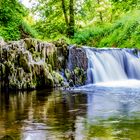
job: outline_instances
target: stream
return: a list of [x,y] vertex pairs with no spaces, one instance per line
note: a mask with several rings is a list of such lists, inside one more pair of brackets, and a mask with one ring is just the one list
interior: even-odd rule
[[112,87],[108,88],[100,85],[96,86],[90,85],[91,86],[82,87],[78,89],[61,91],[63,90],[44,90],[25,92],[18,92],[0,93],[0,139],[3,140],[119,140],[139,140],[140,138],[140,88],[124,87],[126,88]]

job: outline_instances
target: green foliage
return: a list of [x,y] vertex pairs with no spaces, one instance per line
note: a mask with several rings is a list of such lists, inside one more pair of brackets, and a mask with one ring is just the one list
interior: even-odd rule
[[22,19],[26,14],[26,10],[23,5],[22,5],[16,0],[1,0],[0,3],[0,26],[1,24],[0,29],[0,36],[4,37],[4,39],[9,40],[16,40],[20,38],[19,25],[21,24],[22,20]]
[[[74,8],[74,13],[75,21],[71,27],[74,27],[75,31],[75,35],[71,42],[71,43],[75,43],[87,45],[98,47],[126,47],[124,46],[130,47],[133,45],[139,46],[139,13],[138,9],[140,8],[140,0],[78,0],[73,4]],[[0,35],[6,40],[17,40],[23,38],[30,37],[39,38],[45,40],[54,40],[62,37],[67,38],[68,33],[70,25],[70,13],[69,8],[70,0],[36,0],[37,4],[34,4],[31,10],[32,14],[29,14],[29,9],[25,8],[18,0],[0,0]],[[34,19],[32,15],[33,14],[37,15],[37,20]],[[65,11],[63,7],[62,2],[64,1]],[[66,18],[68,21],[66,23]],[[67,18],[64,17],[67,15]]]
[[[97,39],[92,43],[96,46],[97,42],[102,36],[103,35],[99,35],[105,32],[107,33],[110,28],[106,27],[107,26],[103,24],[111,23],[109,25],[125,14],[135,9],[139,9],[140,7],[140,0],[76,0],[74,4],[74,11],[75,23],[74,28],[76,33],[75,36],[76,42],[80,43],[80,40],[84,42],[81,43],[85,44],[87,41],[87,39],[91,38],[91,42],[92,40],[93,35]],[[37,21],[34,25],[35,29],[36,29],[40,36],[39,37],[44,40],[49,39],[54,39],[59,37],[68,35],[68,30],[70,18],[69,13],[70,15],[69,8],[69,4],[70,0],[35,0],[39,3],[33,6],[32,9],[33,14],[39,15],[39,17]],[[100,25],[97,27],[94,26],[94,30],[92,24]],[[63,3],[65,6],[65,11],[63,5]],[[79,35],[81,31],[82,35]],[[67,14],[67,19],[66,17]]]
[[85,45],[85,44],[96,47],[121,47],[119,48],[130,47],[128,48],[135,47],[140,48],[140,16],[139,18],[140,11],[137,10],[123,16],[119,21],[118,19],[115,23],[111,24],[98,25],[98,26],[93,25],[76,33],[74,37],[73,42]]
[[66,26],[64,18],[62,9],[60,8],[61,6],[61,1],[59,0],[53,0],[49,1],[43,0],[38,0],[39,4],[40,5],[38,5],[32,9],[34,14],[39,13],[40,17],[36,23],[35,23],[34,27],[37,31],[39,34],[41,39],[53,39],[57,37],[58,36],[64,35],[66,32]]
[[32,37],[37,38],[38,36],[38,32],[32,27],[28,24],[26,23],[28,22],[22,21],[21,26],[20,26],[24,33],[25,33]]
[[93,39],[93,38],[99,40],[99,39],[102,35],[104,33],[104,29],[96,26],[92,27],[93,26],[90,26],[86,28],[81,30],[81,31],[76,32],[74,38],[73,37],[73,42],[74,42],[78,44],[87,45],[85,44],[92,45],[96,45],[93,43],[95,43]]
[[127,11],[131,11],[135,9],[139,9],[140,7],[140,0],[111,0],[112,4],[112,10],[115,18],[115,16],[118,16],[119,18],[120,14],[123,14],[127,12]]
[[34,30],[25,22],[24,23],[24,18],[28,13],[27,9],[17,0],[1,0],[0,3],[0,36],[1,36],[6,40],[17,40],[21,38],[26,37],[27,35],[32,37],[36,37],[36,34]]

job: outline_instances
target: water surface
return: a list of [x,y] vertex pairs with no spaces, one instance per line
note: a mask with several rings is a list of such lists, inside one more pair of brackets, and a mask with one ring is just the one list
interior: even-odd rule
[[140,89],[126,88],[125,89],[119,88],[104,88],[94,86],[90,86],[81,91],[77,90],[64,91],[56,90],[51,91],[47,90],[27,92],[22,92],[0,93],[0,139],[27,140],[116,140],[120,139],[125,140],[140,140]]

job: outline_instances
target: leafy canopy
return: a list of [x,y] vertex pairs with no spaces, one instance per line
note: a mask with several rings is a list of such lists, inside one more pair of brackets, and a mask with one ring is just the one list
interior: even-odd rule
[[28,10],[17,0],[0,0],[0,36],[1,36],[6,40],[17,40],[21,38],[22,38],[23,33],[24,34],[31,34],[31,29],[28,28],[30,28],[29,25],[27,25],[24,21],[24,17],[28,15]]

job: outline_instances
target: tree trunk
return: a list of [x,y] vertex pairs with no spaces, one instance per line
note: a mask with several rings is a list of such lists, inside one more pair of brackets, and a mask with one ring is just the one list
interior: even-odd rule
[[[74,25],[75,25],[74,21],[75,23],[74,18],[74,0],[69,0],[69,9],[66,9],[65,0],[60,1],[62,2],[62,8],[65,19],[65,21],[67,28],[67,33],[66,33],[68,37],[70,37],[74,36]],[[67,10],[69,10],[69,15],[67,14]]]
[[68,35],[70,37],[74,36],[74,27],[75,23],[74,18],[74,0],[70,0],[69,7],[69,22]]
[[[99,16],[102,23],[103,21],[103,19],[102,12],[99,12]],[[100,0],[97,0],[98,6],[100,4]]]
[[62,8],[65,19],[66,24],[67,28],[69,24],[68,19],[68,18],[65,5],[65,0],[62,0]]

